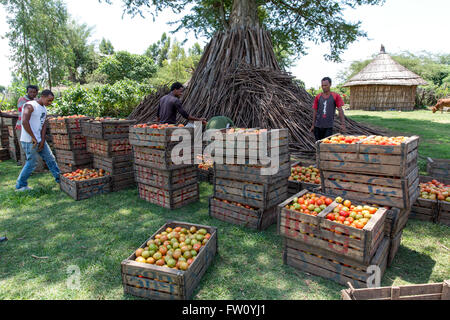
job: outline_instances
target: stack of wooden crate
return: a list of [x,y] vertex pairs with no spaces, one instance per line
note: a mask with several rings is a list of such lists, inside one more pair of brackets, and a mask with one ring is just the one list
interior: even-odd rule
[[321,172],[322,191],[331,195],[382,206],[386,206],[399,209],[392,211],[388,219],[392,223],[390,236],[390,262],[394,258],[400,243],[402,231],[405,226],[412,207],[419,194],[419,170],[417,165],[419,136],[411,136],[398,145],[384,145],[366,144],[374,137],[370,136],[355,143],[329,144],[319,140],[316,145],[317,154],[316,156],[317,166]]
[[329,198],[328,195],[307,190],[303,191],[289,198],[278,206],[278,234],[283,237],[283,259],[285,264],[302,271],[329,279],[342,284],[350,282],[356,287],[366,287],[375,270],[380,272],[379,277],[383,276],[388,262],[389,248],[389,239],[384,234],[387,212],[386,208],[379,208],[362,230],[329,220],[325,217],[337,207],[339,203],[333,202],[317,215],[306,214],[292,209],[290,205],[295,199],[300,198],[308,193]]
[[[288,129],[268,130],[248,129],[244,130],[227,130],[223,137],[223,160],[221,164],[216,161],[214,165],[214,195],[210,198],[209,211],[210,215],[220,220],[254,229],[263,230],[276,222],[276,206],[288,197],[288,178],[290,174],[290,156],[288,146]],[[278,163],[262,163],[260,157],[263,153],[269,157],[278,157]],[[235,155],[226,159],[226,153]],[[276,169],[271,172],[263,172],[263,170]],[[267,141],[267,145],[263,145],[263,140]],[[276,142],[272,145],[272,138]]]
[[3,124],[3,119],[2,112],[0,112],[0,160],[6,160],[10,159],[9,150],[9,145],[8,130],[7,126]]
[[8,147],[10,158],[17,162],[18,166],[22,163],[23,159],[21,159],[20,145],[20,137],[18,137],[15,129],[17,121],[19,116],[17,112],[2,112],[2,118],[3,128],[7,129],[3,129],[4,135],[7,131],[8,141]]
[[134,162],[135,170],[135,178],[138,185],[139,195],[142,199],[165,208],[172,209],[176,209],[199,200],[199,190],[197,172],[198,167],[194,164],[193,141],[194,133],[193,128],[182,128],[185,134],[189,134],[191,141],[188,145],[189,152],[183,155],[184,160],[182,164],[172,160],[172,152],[175,146],[179,143],[172,139],[175,130],[180,129],[174,126],[166,127],[159,127],[155,124],[144,124],[130,127],[130,143],[133,147]]
[[70,117],[56,117],[48,119],[48,123],[52,137],[55,154],[61,173],[65,173],[72,172],[79,169],[92,167],[92,155],[87,152],[86,145],[86,137],[83,136],[81,130],[81,121],[89,119],[89,117],[80,116],[76,117],[68,116]]
[[129,127],[136,122],[132,120],[127,120],[109,118],[105,119],[93,119],[83,120],[81,124],[82,134],[87,138],[87,151],[93,155],[93,168],[102,169],[109,173],[111,177],[111,192],[119,191],[135,185],[133,166],[133,160],[132,149],[129,140]]

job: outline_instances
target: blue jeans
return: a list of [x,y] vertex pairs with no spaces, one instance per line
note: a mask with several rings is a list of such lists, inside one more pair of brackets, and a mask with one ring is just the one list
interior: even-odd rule
[[60,179],[59,177],[60,173],[60,170],[55,160],[55,158],[50,148],[46,141],[43,149],[39,152],[37,151],[38,145],[34,147],[32,143],[25,142],[21,142],[22,147],[24,152],[26,156],[26,163],[23,168],[17,180],[16,189],[19,189],[28,185],[28,179],[36,168],[36,163],[38,155],[45,161],[49,169],[54,177],[56,182],[59,183]]

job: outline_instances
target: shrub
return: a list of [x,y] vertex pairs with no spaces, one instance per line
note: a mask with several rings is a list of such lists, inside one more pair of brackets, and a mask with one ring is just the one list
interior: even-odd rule
[[148,84],[138,83],[131,80],[121,80],[112,85],[108,84],[104,85],[94,84],[82,86],[78,85],[70,88],[63,92],[61,97],[56,98],[51,107],[51,112],[55,114],[67,115],[80,114],[96,117],[101,116],[127,117],[139,103],[144,96],[151,93],[153,88]]

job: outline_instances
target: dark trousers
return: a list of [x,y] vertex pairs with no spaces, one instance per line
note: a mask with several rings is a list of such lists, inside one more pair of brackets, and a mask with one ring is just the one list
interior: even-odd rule
[[315,127],[314,130],[314,134],[316,141],[321,140],[330,136],[333,135],[333,128],[321,128]]

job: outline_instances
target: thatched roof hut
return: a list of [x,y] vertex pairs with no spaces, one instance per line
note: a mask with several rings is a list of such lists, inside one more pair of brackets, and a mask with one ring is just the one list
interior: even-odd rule
[[383,111],[392,110],[410,111],[414,109],[415,104],[416,90],[418,85],[425,85],[428,83],[418,75],[405,68],[394,60],[386,53],[383,44],[381,50],[377,57],[361,71],[345,83],[343,87],[350,87],[350,108],[358,110]]

